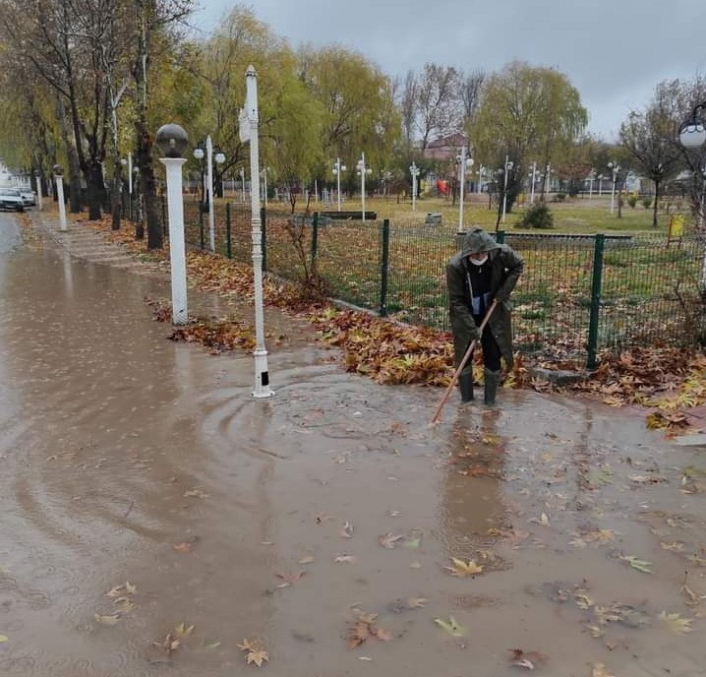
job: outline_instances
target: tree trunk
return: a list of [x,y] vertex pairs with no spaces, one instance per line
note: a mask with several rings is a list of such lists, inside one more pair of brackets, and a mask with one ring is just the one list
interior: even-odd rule
[[[138,118],[136,125],[139,140],[137,154],[137,162],[140,169],[140,182],[147,228],[148,249],[161,249],[163,245],[163,229],[160,216],[159,203],[156,191],[156,180],[151,158],[152,140],[146,129],[146,123],[144,118]],[[144,237],[144,227],[142,227],[142,237]]]
[[655,182],[655,192],[653,208],[653,219],[652,224],[655,229],[658,225],[658,205],[660,194],[659,189],[660,191],[660,181],[656,180]]
[[89,220],[96,221],[101,219],[102,213],[101,205],[103,204],[104,190],[102,168],[99,162],[92,160],[89,170],[87,185],[87,199],[89,211]]
[[121,224],[122,198],[122,187],[121,166],[117,157],[114,163],[111,197],[112,229],[114,231],[120,230]]
[[81,185],[81,172],[79,159],[74,137],[66,115],[66,109],[64,103],[63,97],[59,95],[57,108],[62,140],[66,149],[68,165],[67,169],[69,189],[68,192],[68,197],[70,201],[70,213],[74,214],[82,212]]

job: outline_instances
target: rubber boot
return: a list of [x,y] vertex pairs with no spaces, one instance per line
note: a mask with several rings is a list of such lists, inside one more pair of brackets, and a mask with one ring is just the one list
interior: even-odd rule
[[493,371],[486,369],[484,371],[484,403],[489,406],[493,406],[496,401],[496,391],[502,375],[502,371]]
[[462,404],[463,403],[469,402],[474,400],[473,383],[473,378],[472,373],[461,373],[458,380],[458,384],[461,395]]

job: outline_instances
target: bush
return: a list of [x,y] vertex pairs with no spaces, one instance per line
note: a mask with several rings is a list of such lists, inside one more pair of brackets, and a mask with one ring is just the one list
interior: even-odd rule
[[517,224],[516,228],[550,229],[554,228],[553,215],[548,206],[543,202],[538,202],[528,208]]
[[562,192],[560,192],[555,195],[555,201],[558,202],[563,202],[566,198],[566,194]]
[[642,199],[642,204],[645,209],[650,209],[650,208],[652,204],[652,200],[650,197],[646,197]]
[[637,203],[637,196],[633,195],[630,195],[627,199],[628,204],[631,208],[635,208]]

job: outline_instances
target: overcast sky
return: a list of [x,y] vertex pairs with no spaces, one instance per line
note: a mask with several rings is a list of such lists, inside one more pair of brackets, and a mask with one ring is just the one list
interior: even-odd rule
[[[390,76],[403,75],[410,69],[419,72],[427,61],[468,70],[496,71],[515,58],[534,65],[554,67],[566,74],[581,94],[582,102],[589,112],[589,130],[609,141],[614,140],[619,127],[631,109],[645,107],[659,81],[675,78],[691,80],[697,72],[706,72],[706,3],[702,0],[594,0],[590,2],[541,0],[352,0],[260,0],[242,3],[252,8],[259,19],[295,47],[304,42],[320,45],[337,43],[363,53]],[[213,30],[225,12],[237,4],[216,0],[201,0],[202,8],[193,18],[193,24],[207,33]]]

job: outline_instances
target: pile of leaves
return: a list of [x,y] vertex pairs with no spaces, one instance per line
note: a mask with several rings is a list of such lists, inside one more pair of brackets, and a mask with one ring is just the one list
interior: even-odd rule
[[606,404],[616,407],[631,405],[652,409],[651,413],[647,415],[647,425],[652,429],[664,429],[672,431],[688,428],[698,423],[686,412],[706,404],[706,356],[699,350],[656,346],[639,348],[613,356],[609,355],[602,356],[600,367],[584,382],[574,384],[572,388],[598,397]]

